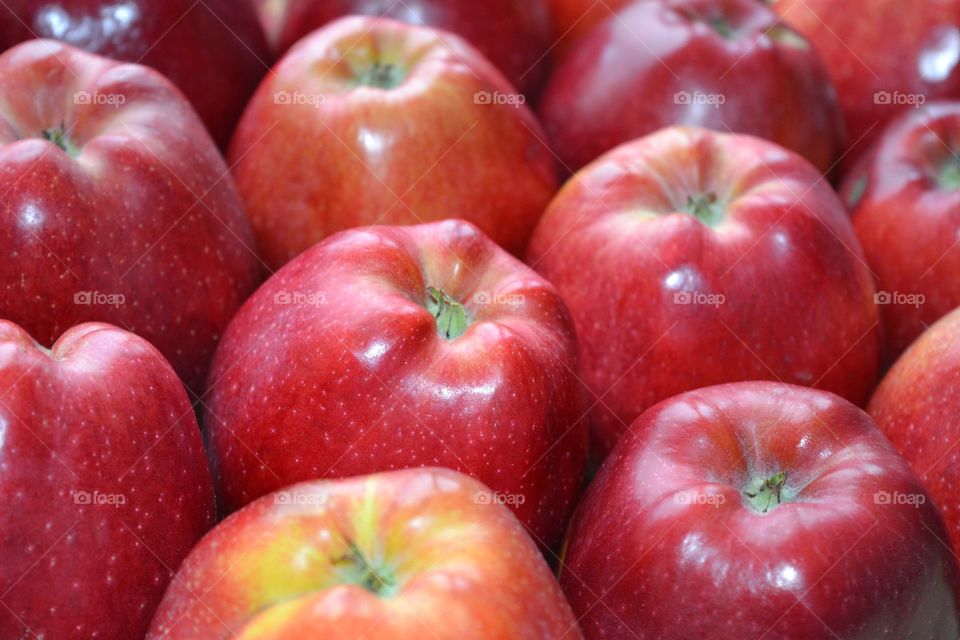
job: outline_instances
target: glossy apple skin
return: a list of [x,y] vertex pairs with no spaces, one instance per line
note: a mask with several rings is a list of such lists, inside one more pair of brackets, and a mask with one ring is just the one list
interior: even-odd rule
[[[594,28],[554,70],[540,105],[540,116],[554,149],[569,170],[574,172],[613,147],[670,125],[702,126],[725,132],[747,133],[768,139],[802,154],[824,173],[832,167],[843,144],[842,121],[836,97],[819,56],[803,38],[777,21],[777,16],[757,0],[660,0],[634,3]],[[716,15],[727,21],[736,33],[727,39],[705,22]]]
[[572,50],[583,35],[590,32],[594,26],[602,22],[634,0],[605,0],[601,3],[594,0],[549,0],[551,19],[555,43],[554,55],[562,56]]
[[[591,389],[592,425],[600,453],[608,452],[627,425],[654,403],[692,388],[743,380],[774,380],[831,390],[859,404],[867,400],[878,375],[879,330],[873,283],[851,225],[839,199],[814,168],[798,156],[761,139],[690,128],[672,128],[619,147],[580,172],[553,201],[531,241],[528,262],[557,287],[573,315],[579,343],[582,378]],[[724,218],[714,227],[686,211],[686,199],[715,193]]]
[[823,58],[838,95],[846,125],[848,147],[842,164],[847,170],[882,132],[886,123],[903,111],[912,109],[914,105],[896,104],[893,98],[885,103],[875,97],[879,92],[922,96],[926,102],[956,97],[960,92],[960,0],[928,0],[907,5],[900,0],[873,0],[861,11],[851,10],[851,5],[843,0],[772,0],[772,8],[813,43]]
[[[474,227],[460,220],[407,227],[374,227],[343,232],[318,245],[277,273],[253,295],[233,319],[215,356],[204,424],[219,500],[228,513],[291,482],[324,477],[341,477],[406,467],[440,465],[472,474],[506,497],[523,496],[510,505],[540,544],[548,547],[558,542],[577,496],[586,456],[586,434],[572,322],[554,287],[494,244]],[[439,335],[437,322],[425,306],[427,286],[436,287],[463,303],[472,321],[465,334],[451,340]]]
[[272,62],[266,39],[251,0],[206,0],[196,3],[191,0],[44,0],[6,0],[0,19],[0,46],[4,49],[31,38],[54,38],[91,52],[119,60],[147,65],[160,71],[186,95],[218,143],[225,147],[246,103]]
[[41,638],[125,640],[142,637],[171,577],[193,546],[214,523],[215,507],[211,480],[194,412],[176,375],[158,351],[141,338],[110,325],[89,322],[71,329],[47,352],[16,324],[0,320],[0,504],[0,590],[4,606],[0,610],[0,636],[7,638]]
[[337,19],[349,15],[380,16],[455,33],[471,43],[507,77],[511,83],[525,93],[535,94],[545,80],[552,42],[550,36],[550,14],[545,0],[406,0],[399,2],[392,0],[258,0],[260,13],[277,50],[284,53],[299,39]]
[[[776,383],[746,382],[695,390],[660,403],[637,420],[606,462],[581,503],[571,527],[560,581],[588,638],[687,639],[722,638],[805,640],[833,638],[872,640],[912,638],[951,640],[957,637],[957,568],[940,516],[919,479],[862,411],[833,394]],[[786,471],[781,503],[762,513],[745,498],[763,479]]]
[[[217,340],[235,311],[260,280],[253,235],[227,167],[190,106],[168,81],[147,67],[117,63],[50,40],[26,42],[0,55],[0,92],[6,104],[0,117],[0,192],[4,193],[0,221],[0,316],[21,325],[47,347],[68,328],[83,321],[107,321],[146,337],[164,354],[194,393],[202,393],[206,373]],[[41,132],[63,125],[77,151],[75,156],[44,139]],[[86,105],[74,103],[84,93],[91,98]]]
[[886,375],[868,405],[868,412],[897,449],[902,453],[922,479],[940,508],[955,546],[960,543],[960,501],[957,490],[960,471],[960,453],[956,445],[960,435],[960,388],[957,384],[960,374],[960,312],[954,311],[933,325],[903,354]]
[[941,171],[960,166],[951,149],[960,148],[960,103],[940,102],[906,112],[894,120],[875,145],[846,177],[841,194],[851,212],[856,231],[877,281],[877,290],[889,295],[888,303],[879,305],[883,322],[886,357],[891,363],[930,325],[960,304],[960,252],[955,245],[960,226],[960,185],[943,186],[937,179]]
[[[411,224],[458,217],[471,221],[515,255],[522,254],[533,228],[557,188],[554,159],[534,115],[523,105],[477,104],[476,93],[514,95],[506,80],[473,49],[458,37],[385,19],[354,17],[340,19],[298,43],[262,84],[241,121],[229,158],[256,232],[260,251],[274,270],[325,237],[344,229],[372,224]],[[402,85],[389,89],[357,84],[357,74],[376,62],[398,65],[409,73]],[[278,96],[321,96],[318,104],[277,104]]]

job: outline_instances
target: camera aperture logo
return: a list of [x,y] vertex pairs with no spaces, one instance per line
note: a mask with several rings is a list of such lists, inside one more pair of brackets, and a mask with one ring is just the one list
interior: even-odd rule
[[918,507],[926,503],[926,496],[921,493],[906,493],[879,491],[874,494],[874,503],[880,505],[902,505]]
[[694,291],[679,291],[674,293],[674,304],[683,305],[710,306],[717,308],[725,303],[726,299],[725,295],[717,293],[706,293]]
[[87,91],[79,91],[73,95],[75,105],[81,105],[111,106],[117,109],[126,102],[126,96],[115,93],[89,92]]
[[874,301],[876,305],[895,305],[910,306],[917,308],[925,304],[925,296],[922,294],[880,291],[874,295]]
[[325,97],[323,94],[311,93],[307,93],[299,91],[287,92],[289,91],[281,91],[274,93],[273,99],[275,105],[292,106],[309,106],[318,108],[325,103]]
[[474,503],[480,505],[495,504],[505,506],[516,506],[523,505],[526,501],[526,497],[522,494],[516,494],[496,492],[479,491],[474,494]]
[[74,304],[85,306],[109,306],[117,308],[125,304],[125,295],[117,293],[107,293],[96,291],[81,291],[74,294]]
[[494,105],[511,106],[518,108],[526,103],[526,95],[519,93],[506,93],[498,91],[488,92],[490,91],[479,91],[474,94],[474,103],[478,105]]
[[126,498],[124,494],[119,494],[101,493],[97,491],[92,492],[84,491],[73,491],[73,503],[79,505],[104,506],[118,506],[126,504]]
[[691,105],[706,106],[718,108],[726,103],[726,98],[724,94],[716,93],[711,93],[679,91],[674,94],[673,100],[675,105]]
[[322,293],[308,293],[297,291],[280,291],[274,295],[274,303],[278,305],[309,306],[313,306],[318,307],[326,304],[326,296]]

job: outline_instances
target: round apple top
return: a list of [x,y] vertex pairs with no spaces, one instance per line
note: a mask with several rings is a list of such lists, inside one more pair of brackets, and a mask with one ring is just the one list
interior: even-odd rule
[[921,638],[945,640],[957,638],[958,569],[939,514],[921,482],[862,411],[833,394],[775,383],[745,382],[692,391],[658,404],[634,423],[604,465],[579,507],[570,531],[561,580],[588,637],[694,638],[859,638],[884,639]]
[[583,638],[552,573],[521,525],[480,482],[446,469],[417,469],[334,481],[303,483],[264,497],[228,518],[200,542],[181,567],[173,587],[167,593],[147,637],[151,640],[254,638],[289,639],[315,637],[319,628],[332,640],[418,638],[507,640],[578,639]]

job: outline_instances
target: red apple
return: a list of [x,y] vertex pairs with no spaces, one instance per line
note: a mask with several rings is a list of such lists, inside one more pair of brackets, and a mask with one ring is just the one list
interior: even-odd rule
[[544,547],[558,542],[577,495],[585,459],[586,442],[572,328],[566,308],[551,285],[463,221],[450,221],[409,227],[374,227],[343,232],[321,243],[278,272],[253,295],[229,325],[211,371],[211,390],[204,424],[219,499],[227,512],[293,482],[324,477],[340,477],[415,466],[447,466],[473,475],[499,493]]
[[351,17],[336,21],[302,41],[290,51],[256,93],[239,126],[230,153],[231,166],[252,219],[261,252],[271,267],[277,268],[328,235],[347,228],[375,224],[409,224],[461,216],[474,223],[514,254],[521,254],[536,223],[557,187],[554,159],[543,141],[544,135],[531,112],[502,76],[471,47],[454,35],[382,19]]
[[104,320],[140,334],[157,346],[195,393],[201,393],[206,371],[219,335],[244,298],[255,288],[260,274],[251,230],[227,167],[190,106],[168,81],[147,67],[117,63],[47,39],[23,44],[0,55],[0,93],[5,101],[0,120],[0,256],[0,316],[21,325],[46,346],[67,329],[81,321]]
[[876,275],[887,356],[891,361],[931,324],[960,304],[960,249],[956,246],[960,227],[960,160],[955,154],[960,148],[960,103],[934,103],[905,113],[893,121],[872,149],[848,176],[842,193],[852,213],[855,228],[863,247],[869,264]]
[[946,316],[927,331],[907,350],[886,375],[870,402],[867,410],[893,444],[907,459],[924,482],[943,513],[955,547],[960,544],[960,495],[957,491],[960,475],[960,387],[957,383],[960,378],[960,309]]
[[304,483],[263,498],[227,519],[203,539],[184,563],[175,582],[168,591],[152,625],[148,640],[242,639],[249,640],[299,640],[305,638],[391,640],[483,638],[487,640],[582,639],[577,624],[549,568],[515,517],[478,481],[446,469],[416,469],[341,480]]
[[263,31],[250,0],[113,0],[58,0],[52,3],[33,0],[5,0],[0,16],[0,45],[3,49],[32,38],[54,38],[100,55],[153,67],[169,78],[189,99],[218,143],[225,147],[247,101],[270,66],[271,58]]
[[662,402],[637,420],[604,465],[579,507],[571,528],[560,581],[588,638],[622,638],[686,640],[717,638],[805,640],[833,638],[883,640],[954,640],[960,633],[957,616],[958,573],[940,515],[921,482],[862,411],[833,394],[775,383],[745,382],[692,391]]
[[656,0],[633,3],[593,29],[557,67],[544,93],[540,113],[553,147],[572,172],[619,144],[674,124],[703,126],[726,132],[745,133],[767,138],[806,157],[823,172],[832,167],[843,145],[842,120],[836,97],[819,56],[808,42],[791,29],[779,23],[776,15],[757,0]]
[[155,348],[137,336],[106,324],[90,323],[71,328],[50,350],[41,347],[20,327],[0,319],[0,523],[0,637],[123,640],[142,638],[170,579],[191,548],[214,523],[214,500],[211,481],[194,412],[174,371]]
[[634,0],[553,0],[549,0],[552,25],[554,36],[557,40],[554,52],[561,56],[572,50],[579,39],[596,25],[600,23]]
[[354,14],[387,17],[416,25],[433,27],[458,34],[476,47],[508,77],[512,83],[526,93],[537,92],[545,78],[551,45],[549,12],[545,0],[343,0],[257,0],[261,17],[277,50],[283,53],[303,36],[343,16]]
[[928,101],[960,96],[960,0],[925,0],[921,2],[905,3],[901,0],[871,0],[857,8],[846,0],[767,0],[784,20],[806,36],[822,54],[838,94],[845,118],[849,147],[843,162],[848,168],[882,131],[885,123],[901,112]]
[[602,157],[571,180],[550,206],[532,240],[528,261],[559,289],[573,316],[580,345],[581,375],[593,392],[593,424],[601,452],[610,450],[624,428],[654,403],[692,388],[750,379],[775,380],[830,390],[861,404],[874,387],[878,369],[879,333],[873,283],[843,205],[815,168],[798,156],[767,141],[692,128],[672,128],[625,145]]

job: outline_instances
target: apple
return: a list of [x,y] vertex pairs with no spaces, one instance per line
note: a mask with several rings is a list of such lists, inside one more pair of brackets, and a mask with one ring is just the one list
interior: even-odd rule
[[105,321],[135,332],[151,341],[169,359],[186,384],[199,395],[216,342],[235,310],[260,280],[252,231],[226,165],[186,99],[157,72],[146,67],[114,62],[54,41],[42,40],[21,44],[0,56],[0,94],[5,100],[0,122],[0,256],[0,317],[16,322],[47,347],[68,328],[83,321]]
[[937,509],[921,482],[862,410],[830,393],[771,382],[744,382],[694,390],[660,403],[635,421],[600,471],[576,512],[559,578],[587,637],[689,640],[705,638],[772,638],[806,640],[817,638],[954,640],[960,633],[957,615],[958,574],[953,552]]
[[838,94],[844,114],[849,147],[844,157],[845,168],[849,168],[881,133],[886,123],[901,112],[936,99],[960,96],[960,0],[927,0],[907,5],[901,0],[872,0],[860,10],[853,9],[847,0],[767,0],[772,7],[788,23],[806,36],[821,53]]
[[400,3],[396,0],[257,0],[258,7],[269,36],[278,52],[284,52],[305,35],[341,17],[352,14],[387,17],[420,26],[426,26],[456,33],[476,47],[510,79],[511,83],[526,93],[536,93],[545,79],[551,46],[550,31],[550,14],[545,0],[404,0]]
[[586,434],[572,323],[554,287],[462,220],[405,227],[378,226],[341,232],[316,246],[276,273],[246,302],[231,323],[213,361],[204,427],[220,504],[229,513],[267,493],[294,482],[318,478],[334,478],[416,466],[446,466],[475,476],[502,496],[543,547],[558,543],[578,493],[586,458]]
[[924,482],[942,512],[955,547],[960,544],[960,498],[956,490],[960,474],[960,451],[957,446],[960,435],[960,389],[957,384],[960,374],[960,310],[951,313],[936,323],[914,342],[887,373],[868,405],[868,412],[897,449],[904,455]]
[[569,171],[576,171],[611,148],[669,125],[703,126],[726,132],[746,133],[766,138],[803,155],[824,173],[832,167],[843,145],[842,116],[824,65],[808,41],[778,21],[776,14],[756,0],[656,0],[633,3],[592,29],[557,66],[546,87],[540,107],[541,119],[555,150]]
[[939,102],[905,112],[893,120],[873,147],[846,177],[842,194],[852,214],[855,229],[864,249],[868,263],[876,275],[887,359],[892,361],[931,324],[960,304],[960,253],[956,240],[960,231],[960,161],[955,154],[960,147],[960,102]]
[[797,155],[761,139],[678,126],[623,145],[584,169],[565,186],[546,212],[531,242],[528,262],[557,287],[573,316],[580,349],[581,376],[592,392],[592,424],[599,453],[608,452],[627,425],[654,403],[693,388],[744,380],[773,380],[830,390],[858,404],[865,402],[877,379],[880,341],[873,283],[844,206],[816,169]]
[[0,319],[0,533],[0,638],[93,638],[115,640],[142,638],[174,572],[193,546],[214,523],[215,507],[211,480],[194,411],[174,371],[157,350],[141,338],[105,323],[86,323],[68,330],[50,350],[39,345],[19,326]]
[[522,98],[482,56],[455,35],[383,19],[351,17],[338,20],[297,43],[259,88],[240,123],[229,156],[236,180],[247,205],[264,259],[274,270],[335,231],[372,224],[409,224],[461,217],[473,222],[515,255],[522,254],[535,224],[557,189],[556,166],[539,125]]
[[169,78],[189,99],[218,143],[225,147],[246,103],[272,62],[265,36],[251,0],[123,0],[58,0],[52,3],[33,0],[5,0],[0,15],[0,46],[4,49],[31,38],[54,38],[100,55],[153,67]]
[[180,640],[241,638],[245,640],[297,640],[304,638],[395,640],[431,638],[450,640],[481,637],[490,640],[582,639],[577,624],[550,569],[515,517],[497,501],[497,496],[473,478],[445,469],[431,468],[398,471],[340,480],[302,483],[264,497],[225,520],[201,541],[183,564],[154,619],[147,640]]
[[549,0],[551,18],[554,36],[557,40],[554,51],[561,57],[574,48],[575,43],[595,26],[634,0],[605,0],[601,2],[594,0]]

